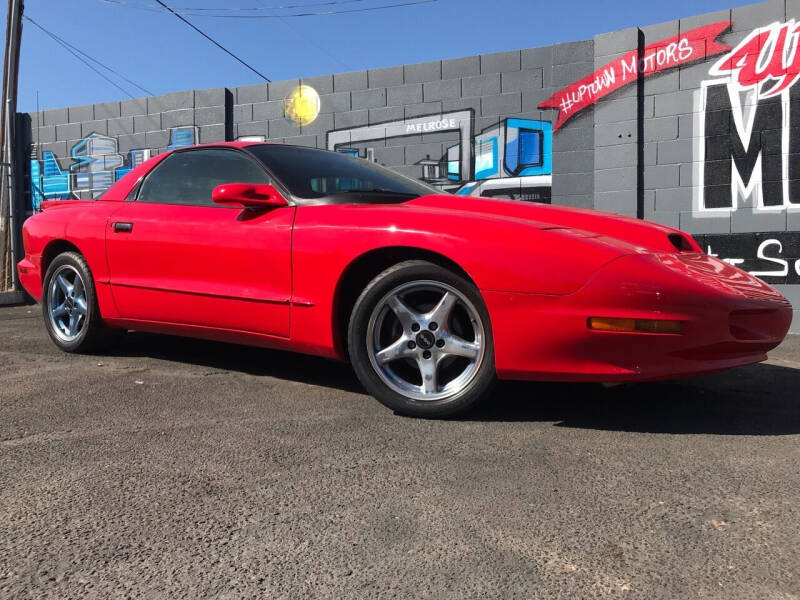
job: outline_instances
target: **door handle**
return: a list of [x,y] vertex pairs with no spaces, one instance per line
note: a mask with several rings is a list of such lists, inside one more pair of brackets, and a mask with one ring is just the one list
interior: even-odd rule
[[133,223],[127,222],[115,222],[111,225],[113,225],[114,232],[121,233],[128,233],[132,232],[133,227]]

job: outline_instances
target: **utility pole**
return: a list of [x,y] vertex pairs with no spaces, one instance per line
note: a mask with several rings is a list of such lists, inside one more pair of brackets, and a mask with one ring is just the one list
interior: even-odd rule
[[22,217],[16,213],[17,206],[16,197],[21,183],[17,178],[15,143],[16,106],[19,62],[22,27],[23,0],[8,0],[7,21],[3,75],[0,121],[0,133],[2,140],[0,147],[0,261],[0,291],[7,291],[17,287],[16,264],[19,257],[15,256],[16,238],[20,223],[15,222]]

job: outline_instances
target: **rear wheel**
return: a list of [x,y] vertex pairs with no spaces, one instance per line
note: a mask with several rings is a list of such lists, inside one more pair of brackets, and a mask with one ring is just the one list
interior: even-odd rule
[[101,349],[118,340],[124,331],[107,327],[100,316],[94,283],[90,270],[84,258],[76,252],[66,252],[57,256],[50,264],[45,275],[43,287],[42,307],[45,324],[49,336],[58,347],[67,352],[89,352]]
[[400,413],[418,416],[436,417],[453,415],[471,408],[487,396],[494,380],[494,358],[492,334],[488,314],[479,291],[471,282],[447,269],[425,261],[407,261],[390,268],[379,275],[365,288],[355,305],[351,316],[348,338],[351,359],[357,375],[368,391],[384,404]]

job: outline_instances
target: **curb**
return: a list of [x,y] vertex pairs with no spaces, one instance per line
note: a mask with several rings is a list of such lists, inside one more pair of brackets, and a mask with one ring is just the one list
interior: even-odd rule
[[30,297],[23,291],[12,291],[8,292],[0,292],[0,306],[12,306],[17,305],[30,304]]

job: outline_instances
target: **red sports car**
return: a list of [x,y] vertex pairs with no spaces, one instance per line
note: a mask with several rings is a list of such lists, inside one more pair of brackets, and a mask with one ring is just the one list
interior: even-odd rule
[[465,410],[486,396],[495,378],[510,379],[611,382],[640,381],[693,375],[761,361],[785,336],[792,317],[791,305],[782,295],[755,277],[704,253],[689,235],[660,225],[593,211],[509,201],[448,195],[368,161],[316,149],[265,143],[224,143],[176,150],[151,159],[129,173],[95,201],[51,201],[24,225],[25,258],[17,266],[25,289],[42,304],[46,329],[56,345],[68,352],[95,351],[129,329],[198,337],[283,349],[350,361],[365,388],[384,404],[401,413],[440,417]]

